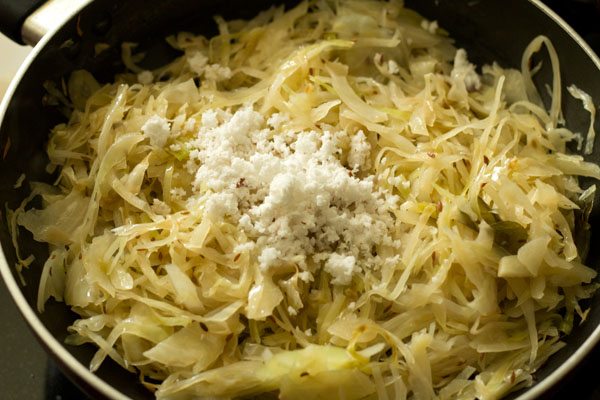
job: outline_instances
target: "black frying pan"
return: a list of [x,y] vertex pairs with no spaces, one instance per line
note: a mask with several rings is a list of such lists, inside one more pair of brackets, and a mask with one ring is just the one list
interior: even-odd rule
[[[146,399],[153,396],[137,383],[136,376],[127,373],[108,359],[96,374],[89,373],[87,366],[95,350],[90,346],[63,346],[68,327],[76,317],[64,304],[50,302],[41,316],[34,312],[41,266],[47,255],[45,245],[34,242],[31,236],[23,232],[20,242],[24,254],[35,253],[37,261],[23,274],[28,285],[20,285],[14,269],[15,255],[5,220],[5,205],[14,209],[27,194],[28,188],[13,189],[13,184],[23,172],[30,181],[52,179],[44,171],[47,160],[44,151],[44,142],[51,127],[63,119],[54,108],[44,105],[43,81],[59,79],[74,70],[83,68],[90,71],[101,81],[110,81],[115,72],[125,69],[120,60],[120,43],[127,41],[140,43],[140,49],[147,52],[146,67],[151,68],[166,63],[178,54],[163,41],[166,35],[184,30],[211,35],[217,31],[211,17],[217,13],[227,18],[252,17],[260,10],[279,2],[266,0],[126,0],[96,0],[83,8],[61,26],[50,31],[37,45],[9,89],[0,109],[0,240],[0,270],[17,305],[40,342],[71,378],[93,397]],[[598,102],[600,98],[600,60],[571,28],[537,0],[406,0],[407,6],[440,23],[456,40],[458,45],[467,49],[472,60],[479,64],[497,61],[506,66],[519,67],[523,49],[536,36],[543,33],[551,39],[559,54],[564,85],[575,84],[587,92]],[[591,309],[586,322],[576,327],[567,340],[567,346],[557,353],[537,372],[535,385],[512,396],[527,399],[535,398],[563,378],[600,340],[600,293],[590,301]],[[43,0],[0,0],[0,28],[14,40],[21,41],[23,21]],[[564,96],[563,110],[570,129],[586,133],[589,117],[577,100]],[[596,207],[591,216],[592,244],[599,238],[600,207]],[[592,245],[587,264],[600,270],[600,249]],[[109,43],[110,49],[95,56],[94,45],[99,42]],[[550,81],[550,69],[543,69],[537,78],[539,84]],[[32,30],[27,24],[23,30],[31,42],[42,28]],[[64,8],[59,14],[70,15],[69,7],[82,1],[66,0]],[[595,152],[588,159],[600,162],[600,144],[596,143]],[[600,123],[597,119],[596,130],[600,133]]]

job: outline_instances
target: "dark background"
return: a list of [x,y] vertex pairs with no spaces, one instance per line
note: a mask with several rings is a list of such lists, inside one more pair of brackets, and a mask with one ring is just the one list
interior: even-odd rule
[[[28,399],[33,400],[80,400],[88,398],[74,386],[59,370],[37,343],[20,316],[9,295],[3,282],[0,283],[0,398],[6,400]],[[569,398],[576,398],[582,400],[593,400],[600,399],[600,375],[595,367],[600,364],[600,345],[565,379],[543,397],[547,399],[554,400]],[[546,0],[545,2],[567,21],[592,47],[600,55],[600,0]]]

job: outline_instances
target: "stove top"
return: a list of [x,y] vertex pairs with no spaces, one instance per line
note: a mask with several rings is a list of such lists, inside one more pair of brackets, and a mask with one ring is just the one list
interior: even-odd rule
[[[3,282],[0,280],[0,341],[2,349],[0,353],[0,386],[1,398],[7,400],[84,400],[89,398],[66,378],[38,344],[14,305]],[[600,55],[600,0],[546,0],[545,2],[567,21],[591,46]],[[554,400],[574,397],[580,400],[591,400],[600,399],[600,383],[598,379],[596,366],[600,363],[600,345],[584,361],[552,390],[544,398]]]
[[0,279],[0,341],[1,345],[0,360],[0,398],[7,400],[19,400],[23,399],[36,400],[84,400],[88,398],[61,373],[55,363],[50,359],[31,333],[13,302],[3,281]]

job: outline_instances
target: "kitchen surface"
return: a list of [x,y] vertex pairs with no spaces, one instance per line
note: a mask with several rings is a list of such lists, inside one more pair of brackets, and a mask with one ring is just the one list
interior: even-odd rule
[[[4,400],[22,399],[41,400],[45,399],[54,400],[82,399],[86,398],[59,370],[55,364],[38,344],[20,316],[9,295],[3,282],[0,282],[0,377],[0,398]],[[597,53],[600,53],[600,3],[593,0],[548,0],[545,2],[561,15],[590,43]],[[583,400],[600,399],[600,381],[598,377],[597,366],[600,362],[600,346],[558,386],[544,397],[550,399],[576,398]],[[13,44],[0,34],[0,98],[4,92],[11,78],[30,49]],[[133,375],[132,383],[136,382]]]

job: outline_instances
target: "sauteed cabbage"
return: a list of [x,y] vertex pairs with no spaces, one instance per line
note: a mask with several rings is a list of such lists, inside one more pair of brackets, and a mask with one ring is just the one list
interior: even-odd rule
[[[494,64],[476,67],[463,49],[456,49],[446,31],[395,1],[310,0],[288,10],[276,6],[248,21],[215,19],[220,33],[211,38],[181,32],[167,40],[182,56],[155,71],[144,70],[132,44],[122,46],[127,71],[108,84],[99,84],[88,71],[75,71],[65,84],[65,92],[49,84],[49,97],[70,114],[68,122],[54,127],[47,145],[49,171],[57,174],[56,184],[31,183],[32,194],[11,216],[15,241],[19,225],[50,246],[39,285],[39,312],[50,297],[66,303],[80,316],[69,329],[68,345],[93,343],[98,349],[89,367],[95,372],[108,356],[138,377],[159,399],[228,398],[277,392],[281,398],[494,399],[531,384],[535,370],[564,344],[560,339],[574,328],[575,315],[587,316],[578,303],[594,294],[596,272],[584,265],[574,237],[576,225],[582,230],[596,187],[581,188],[577,176],[600,178],[600,168],[567,151],[567,143],[585,139],[566,128],[561,112],[561,84],[557,54],[547,37],[536,38],[525,51],[520,71]],[[530,60],[543,47],[549,52],[554,78],[549,112],[531,80],[537,69]],[[593,140],[594,104],[574,86],[569,90],[584,102],[593,117],[585,148],[589,153]],[[19,253],[21,268],[33,262]],[[29,204],[40,197],[41,209]]]

